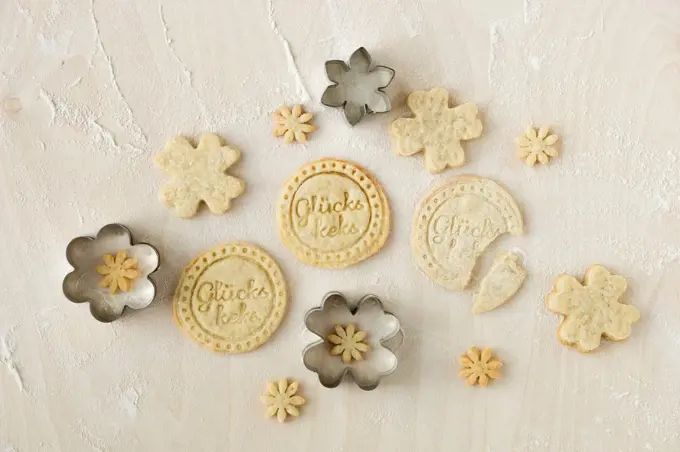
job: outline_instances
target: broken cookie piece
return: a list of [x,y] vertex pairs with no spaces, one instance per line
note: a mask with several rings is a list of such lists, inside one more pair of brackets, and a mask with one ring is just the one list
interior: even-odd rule
[[526,270],[522,265],[517,255],[509,252],[505,252],[495,257],[492,267],[480,283],[479,290],[475,297],[472,312],[476,314],[487,312],[498,307],[513,297],[521,287],[526,277]]

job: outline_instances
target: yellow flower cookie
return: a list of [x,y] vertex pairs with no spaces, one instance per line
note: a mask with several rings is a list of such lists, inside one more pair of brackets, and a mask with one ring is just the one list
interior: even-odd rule
[[276,124],[274,131],[274,136],[283,136],[285,142],[289,144],[295,141],[303,143],[307,143],[307,134],[316,130],[316,127],[308,122],[314,117],[313,113],[308,112],[304,112],[301,105],[295,105],[292,110],[285,106],[280,107],[273,115]]
[[339,324],[334,326],[334,334],[328,335],[327,339],[333,346],[330,351],[330,354],[336,356],[341,355],[342,359],[345,364],[349,364],[353,359],[357,361],[363,360],[362,353],[366,353],[370,351],[370,347],[365,341],[367,335],[365,331],[357,330],[355,325],[350,323],[345,327]]
[[549,127],[541,127],[538,131],[533,127],[529,126],[526,130],[524,136],[516,138],[515,142],[517,146],[517,157],[525,161],[528,166],[533,167],[537,162],[546,165],[550,163],[550,159],[558,156],[558,152],[554,146],[560,138],[554,134],[549,134]]
[[265,343],[279,326],[287,308],[287,291],[285,281],[279,267],[272,257],[259,247],[243,242],[232,242],[221,245],[198,256],[185,268],[174,295],[173,305],[175,318],[180,328],[194,340],[215,352],[238,353],[250,351]]
[[306,403],[305,399],[297,394],[299,388],[299,384],[296,380],[289,383],[286,379],[281,379],[277,382],[269,382],[267,385],[267,393],[261,396],[261,401],[267,405],[266,416],[271,417],[276,416],[279,422],[284,422],[288,416],[298,417],[300,414],[298,407]]
[[466,378],[466,384],[471,385],[479,384],[482,387],[486,387],[491,379],[498,379],[501,375],[499,370],[502,365],[502,361],[493,356],[492,350],[486,349],[480,352],[476,347],[472,347],[463,355],[458,359],[461,366],[459,374],[461,377]]
[[117,254],[115,258],[111,255],[107,254],[103,256],[104,265],[100,265],[96,267],[96,272],[103,276],[98,286],[103,287],[107,287],[111,294],[115,294],[119,288],[121,291],[128,292],[131,288],[132,282],[139,277],[138,263],[136,259],[127,257],[127,250],[120,250]]
[[488,273],[480,281],[479,288],[475,296],[472,312],[476,314],[487,312],[496,308],[512,298],[522,286],[527,274],[526,270],[515,253],[506,252],[496,256],[492,265]]

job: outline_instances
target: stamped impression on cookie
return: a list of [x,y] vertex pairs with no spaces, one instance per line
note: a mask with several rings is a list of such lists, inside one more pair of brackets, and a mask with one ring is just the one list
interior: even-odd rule
[[175,318],[180,328],[196,341],[214,351],[230,353],[246,352],[257,348],[268,340],[281,323],[287,304],[287,289],[281,270],[273,258],[260,248],[246,242],[230,242],[208,251],[194,259],[184,270],[175,293],[173,303]]
[[345,161],[333,159],[323,159],[306,164],[286,182],[279,199],[277,217],[279,232],[283,242],[298,259],[310,265],[328,268],[342,268],[355,264],[379,251],[388,237],[390,224],[390,211],[386,196],[374,178],[358,165]]
[[459,176],[430,192],[417,209],[412,236],[412,248],[419,266],[432,280],[450,290],[457,291],[464,290],[469,283],[475,263],[490,243],[505,232],[520,236],[523,232],[523,222],[520,210],[511,195],[499,184],[491,180],[473,176]]

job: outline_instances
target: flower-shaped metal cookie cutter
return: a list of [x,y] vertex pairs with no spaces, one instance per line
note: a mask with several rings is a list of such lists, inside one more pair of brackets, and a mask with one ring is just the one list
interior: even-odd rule
[[[77,237],[68,244],[65,257],[74,269],[65,278],[62,285],[64,296],[74,303],[89,302],[92,316],[100,322],[111,322],[120,317],[127,306],[133,309],[140,309],[146,307],[153,301],[156,291],[155,285],[148,276],[158,269],[160,261],[158,251],[151,245],[144,243],[133,244],[131,233],[125,226],[118,224],[109,224],[100,229],[95,237]],[[122,250],[127,251],[127,257],[137,260],[137,269],[139,276],[133,280],[129,291],[110,292],[108,287],[99,287],[103,276],[97,272],[97,266],[102,264],[104,255],[115,255]]]
[[395,74],[394,70],[385,66],[376,66],[371,69],[371,56],[362,46],[352,54],[349,61],[349,66],[342,60],[330,60],[325,63],[326,72],[328,77],[334,84],[327,87],[321,98],[321,103],[326,106],[333,107],[343,107],[345,117],[350,125],[354,126],[368,113],[388,112],[391,108],[391,103],[388,95],[383,91],[391,82]]
[[[351,308],[345,297],[336,291],[326,295],[320,308],[314,308],[306,313],[305,322],[307,329],[323,339],[307,346],[303,352],[303,363],[310,370],[318,374],[320,383],[325,387],[333,388],[339,385],[345,374],[349,373],[361,389],[372,390],[378,386],[382,377],[392,374],[397,369],[398,361],[395,352],[402,345],[404,336],[398,318],[385,310],[380,300],[375,295],[367,295],[360,300],[355,308]],[[354,323],[358,328],[367,333],[365,341],[371,348],[365,355],[364,359],[347,364],[338,356],[331,355],[330,350],[332,345],[325,339],[337,324],[343,325]]]

